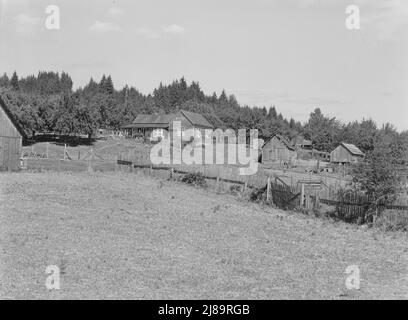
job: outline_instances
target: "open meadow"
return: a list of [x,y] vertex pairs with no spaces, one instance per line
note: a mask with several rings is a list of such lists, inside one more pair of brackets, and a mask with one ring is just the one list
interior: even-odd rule
[[[323,299],[406,299],[408,295],[408,250],[406,233],[384,233],[374,230],[253,204],[228,194],[218,194],[209,189],[192,187],[173,181],[144,176],[139,173],[112,172],[108,173],[20,172],[21,173],[0,173],[0,299],[38,299],[100,298],[107,299],[274,299],[278,298]],[[61,271],[61,290],[48,290],[45,285],[47,275],[44,270],[50,265],[57,265]],[[351,265],[359,266],[361,281],[359,290],[348,290],[345,284],[347,276],[346,268]]]

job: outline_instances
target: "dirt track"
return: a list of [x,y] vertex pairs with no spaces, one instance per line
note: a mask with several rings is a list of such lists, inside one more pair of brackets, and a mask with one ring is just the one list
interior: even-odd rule
[[[0,298],[50,298],[54,299],[77,298],[143,298],[147,299],[186,298],[264,299],[291,298],[323,299],[374,298],[408,298],[408,240],[406,235],[380,233],[374,230],[363,230],[354,226],[271,209],[262,209],[257,205],[238,200],[228,195],[217,195],[211,190],[198,189],[173,182],[157,180],[136,174],[114,173],[100,173],[91,175],[84,173],[0,173]],[[61,272],[61,290],[48,291],[45,286],[47,265],[59,265]],[[361,290],[347,290],[345,286],[346,267],[350,265],[358,265],[361,272]]]

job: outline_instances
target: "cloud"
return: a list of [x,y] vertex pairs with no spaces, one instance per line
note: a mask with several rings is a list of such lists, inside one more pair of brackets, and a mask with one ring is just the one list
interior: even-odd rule
[[16,28],[17,32],[22,35],[31,35],[40,24],[40,19],[36,17],[30,16],[32,15],[22,13],[14,17],[14,21]]
[[136,29],[136,33],[141,36],[145,37],[147,39],[158,39],[165,35],[180,35],[185,33],[185,29],[181,26],[174,24],[173,25],[165,26],[158,30],[150,28],[141,27]]
[[362,28],[369,28],[375,31],[380,40],[389,40],[394,39],[394,37],[399,31],[408,26],[408,1],[404,0],[376,0],[372,1],[360,0],[362,6],[361,10],[363,10],[365,5],[368,12],[361,12]]
[[107,22],[95,21],[92,25],[91,24],[90,31],[95,32],[117,32],[121,30],[119,26],[119,25],[115,24],[117,23]]
[[152,29],[148,28],[143,28],[143,27],[141,28],[137,28],[136,31],[137,34],[146,38],[147,39],[159,39],[161,36],[160,32],[158,32]]
[[117,19],[118,18],[122,17],[124,14],[124,10],[118,7],[112,7],[108,10],[107,14],[109,17]]
[[163,26],[162,29],[164,33],[177,35],[184,34],[185,32],[184,26],[183,28],[182,26],[175,24],[171,24],[173,25]]

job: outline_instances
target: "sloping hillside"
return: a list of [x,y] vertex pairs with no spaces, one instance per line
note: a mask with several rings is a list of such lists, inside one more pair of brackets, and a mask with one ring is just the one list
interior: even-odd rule
[[[263,209],[227,195],[218,195],[209,190],[193,188],[173,182],[144,177],[137,174],[77,174],[49,173],[6,173],[0,175],[0,298],[155,298],[224,298],[228,299],[241,298],[265,299],[280,298],[336,299],[387,298],[406,298],[408,290],[407,276],[408,260],[407,236],[398,234],[383,234],[373,230],[365,230],[341,223],[336,223],[272,209]],[[61,290],[48,291],[45,286],[46,275],[45,270],[48,265],[58,265],[61,271]],[[346,267],[357,264],[361,272],[361,290],[346,290]]]

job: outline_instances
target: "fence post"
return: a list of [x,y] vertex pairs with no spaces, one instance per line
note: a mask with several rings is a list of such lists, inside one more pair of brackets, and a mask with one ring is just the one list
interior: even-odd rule
[[302,208],[304,206],[304,202],[305,192],[304,183],[302,183],[301,186],[301,193],[300,204]]
[[270,200],[271,182],[270,176],[268,176],[267,183],[267,202],[271,201]]
[[320,204],[320,190],[322,189],[318,188],[320,189],[316,189],[315,192],[315,209],[318,209]]
[[47,142],[46,147],[46,157],[48,160],[49,156],[49,142]]
[[66,144],[64,144],[64,151],[63,158],[65,161],[66,157]]
[[129,159],[127,160],[129,160],[131,164],[130,165],[130,173],[133,173],[134,165],[133,158],[130,154],[131,153],[131,149],[129,149]]
[[119,168],[118,167],[118,155],[115,156],[116,160],[114,164],[114,171],[117,172]]
[[91,155],[88,161],[88,172],[92,172],[92,166],[93,154],[93,150],[91,147]]

